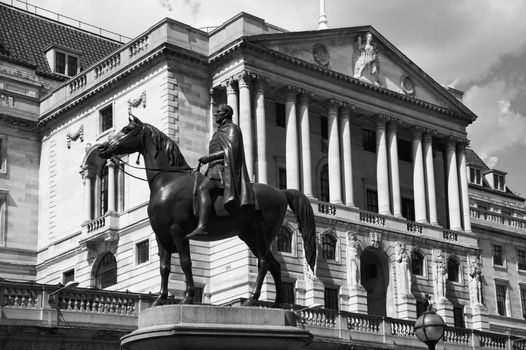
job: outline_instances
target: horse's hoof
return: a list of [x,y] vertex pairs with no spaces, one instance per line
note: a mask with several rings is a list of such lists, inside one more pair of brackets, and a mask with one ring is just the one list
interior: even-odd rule
[[155,301],[152,306],[154,307],[156,306],[160,306],[165,304],[166,302],[166,297],[163,297],[161,294]]
[[242,306],[256,306],[256,301],[254,299],[250,298],[248,299],[242,303]]
[[182,299],[181,304],[194,304],[194,300],[193,297],[189,296],[186,296]]

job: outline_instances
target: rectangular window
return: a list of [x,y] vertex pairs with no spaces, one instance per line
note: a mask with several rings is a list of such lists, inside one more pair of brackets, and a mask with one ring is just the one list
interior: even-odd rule
[[407,162],[412,163],[412,144],[410,141],[399,139],[397,139],[397,143],[398,155],[399,160]]
[[0,135],[0,176],[6,174],[7,172],[7,136],[4,135]]
[[408,220],[411,221],[415,221],[415,216],[414,203],[413,199],[407,198],[402,198],[401,203],[401,208],[402,216]]
[[204,288],[202,287],[195,287],[195,291],[194,302],[197,303],[203,303],[203,298]]
[[320,125],[321,135],[322,139],[327,140],[328,138],[328,118],[324,116],[321,116],[320,119]]
[[325,307],[326,309],[337,310],[339,309],[338,296],[338,289],[334,288],[326,287],[324,293],[324,301]]
[[66,56],[65,54],[60,52],[56,52],[55,55],[55,73],[64,74],[65,76],[66,70]]
[[455,306],[453,309],[454,323],[454,327],[461,328],[465,328],[464,316],[463,309],[464,309],[463,306]]
[[275,107],[276,125],[279,127],[283,127],[283,129],[286,125],[286,110],[285,105],[280,103],[276,103]]
[[282,282],[283,289],[284,303],[288,304],[293,305],[295,304],[295,300],[294,295],[295,297],[294,288],[294,284],[293,282],[289,282],[283,281],[285,282]]
[[427,311],[427,310],[429,303],[427,299],[417,299],[416,304],[417,319],[423,312]]
[[375,131],[370,130],[366,129],[362,129],[362,138],[363,150],[368,151],[376,153],[376,135]]
[[525,320],[526,318],[526,286],[521,286],[520,289],[521,304],[522,310],[522,316]]
[[494,188],[499,190],[504,191],[504,176],[500,175],[494,174]]
[[503,264],[502,246],[494,244],[492,246],[493,264],[495,265],[502,266]]
[[517,250],[518,269],[521,270],[526,270],[526,250],[520,249]]
[[470,167],[470,182],[476,184],[480,185],[481,183],[481,173],[480,169],[477,169]]
[[141,264],[149,261],[149,241],[147,240],[136,244],[136,248],[137,264]]
[[67,75],[70,76],[74,76],[77,74],[78,68],[78,61],[77,57],[68,55],[67,58]]
[[110,105],[100,110],[99,115],[100,113],[100,132],[103,132],[113,127],[113,112],[112,105]]
[[73,282],[75,278],[74,271],[74,269],[70,269],[72,270],[68,270],[64,272],[63,273],[63,282],[62,282],[64,285],[69,282]]
[[506,303],[506,296],[507,290],[506,285],[502,284],[496,284],[496,293],[497,309],[497,313],[502,316],[507,316]]
[[0,190],[0,246],[1,246],[5,245],[6,241],[7,221],[7,192],[4,192]]
[[368,211],[377,213],[378,211],[378,203],[377,192],[372,190],[367,190],[366,193],[366,210]]
[[286,169],[281,167],[279,168],[278,169],[278,188],[281,189],[286,189],[287,183],[287,178]]

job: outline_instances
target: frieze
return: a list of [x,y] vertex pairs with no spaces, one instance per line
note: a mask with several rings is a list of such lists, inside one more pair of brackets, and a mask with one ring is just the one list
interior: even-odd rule
[[14,127],[22,128],[32,130],[36,129],[37,123],[38,122],[20,118],[18,118],[6,115],[0,115],[0,122],[8,125]]

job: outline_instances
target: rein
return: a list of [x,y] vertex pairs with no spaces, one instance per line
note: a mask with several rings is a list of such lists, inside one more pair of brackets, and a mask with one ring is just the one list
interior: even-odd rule
[[[127,175],[139,180],[143,181],[148,182],[148,180],[134,175],[124,170],[124,165],[126,165],[132,168],[140,170],[152,171],[156,171],[157,173],[150,180],[151,182],[160,172],[181,173],[188,173],[194,169],[190,168],[184,169],[171,170],[156,168],[139,167],[123,161],[122,159],[112,157],[111,160],[121,171]],[[116,158],[119,162],[115,161]]]

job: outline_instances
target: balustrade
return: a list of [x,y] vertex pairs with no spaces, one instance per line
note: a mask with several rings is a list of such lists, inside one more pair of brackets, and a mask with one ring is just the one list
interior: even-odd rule
[[120,65],[120,53],[118,53],[105,60],[94,68],[95,78],[98,78]]
[[76,292],[63,292],[58,295],[58,308],[64,310],[69,310],[73,311],[112,314],[119,315],[136,315],[136,306],[138,302],[138,295],[128,294],[106,293],[101,291],[95,292],[84,291],[80,292],[74,291]]
[[332,215],[336,215],[336,206],[332,204],[323,202],[319,202],[318,205],[318,212],[323,214]]
[[149,44],[149,36],[145,35],[129,45],[129,56],[132,57],[145,50]]
[[526,229],[526,219],[511,216],[495,212],[484,210],[477,208],[470,208],[470,217],[483,220],[490,222],[509,226],[520,229]]
[[398,336],[414,338],[415,337],[414,330],[414,321],[403,320],[397,319],[390,319],[391,327],[391,331],[392,335],[396,335]]
[[300,321],[302,325],[306,326],[326,328],[336,328],[336,320],[339,313],[327,310],[317,310],[307,309],[298,311]]
[[381,226],[385,226],[385,218],[384,216],[377,213],[370,212],[366,211],[360,211],[360,221],[365,223],[377,225]]
[[506,349],[507,347],[507,343],[508,337],[504,335],[488,333],[486,332],[480,332],[479,335],[480,344],[481,348],[500,349]]
[[378,316],[373,316],[362,314],[356,314],[347,314],[347,329],[351,330],[374,333],[381,333],[381,329],[382,317]]
[[423,228],[423,226],[422,225],[415,222],[409,221],[407,223],[407,231],[413,233],[418,234],[422,234]]
[[69,86],[70,94],[75,92],[78,90],[82,89],[87,83],[87,79],[86,74],[82,74],[82,75],[72,81],[68,86]]
[[472,331],[467,329],[458,328],[454,328],[448,327],[445,331],[443,336],[442,341],[450,343],[463,344],[470,344],[471,342]]
[[457,242],[458,240],[458,233],[454,231],[448,230],[443,230],[443,238],[448,241]]

